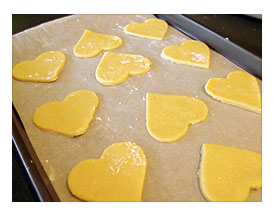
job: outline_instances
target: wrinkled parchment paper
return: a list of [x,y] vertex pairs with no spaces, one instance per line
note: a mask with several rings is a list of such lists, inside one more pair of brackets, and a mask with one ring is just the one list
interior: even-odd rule
[[[12,62],[13,66],[22,61],[35,59],[41,53],[53,50],[58,50],[66,54],[67,60],[58,80],[52,83],[43,83],[21,82],[13,79],[12,88],[13,103],[21,118],[30,140],[39,158],[61,201],[79,201],[70,192],[67,187],[67,176],[70,170],[80,161],[90,158],[99,158],[105,148],[116,142],[127,141],[135,142],[142,147],[147,158],[148,164],[142,201],[205,201],[200,191],[198,181],[197,172],[200,160],[200,149],[203,143],[212,143],[226,145],[254,151],[261,153],[261,115],[244,110],[240,108],[221,103],[213,99],[204,92],[204,85],[210,77],[225,77],[229,72],[241,69],[219,54],[211,50],[211,64],[209,70],[174,64],[161,58],[161,50],[170,45],[179,45],[189,38],[170,26],[164,40],[160,41],[127,35],[122,30],[128,24],[134,22],[142,22],[154,15],[73,15],[32,28],[13,36],[13,49]],[[183,95],[196,97],[204,101],[208,105],[209,113],[207,120],[191,126],[185,136],[177,142],[169,143],[161,143],[153,139],[147,132],[145,122],[145,96],[147,92],[155,93]],[[73,56],[73,48],[80,38],[85,29],[106,34],[112,34],[120,37],[123,41],[122,46],[110,52],[117,52],[142,55],[152,60],[152,66],[149,72],[143,75],[129,77],[129,79],[119,85],[106,87],[98,83],[95,78],[95,70],[102,57],[103,53],[92,58],[82,59]],[[69,93],[82,89],[93,90],[99,97],[99,106],[95,113],[94,119],[86,133],[76,138],[72,138],[39,129],[32,122],[32,116],[36,108],[45,103],[53,101],[62,101]],[[261,190],[259,191],[251,191],[248,201],[261,201]]]

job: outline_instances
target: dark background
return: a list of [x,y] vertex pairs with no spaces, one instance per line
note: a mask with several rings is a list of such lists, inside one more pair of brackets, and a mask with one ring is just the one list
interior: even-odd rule
[[[197,15],[190,14],[184,15],[193,20],[235,43],[250,52],[261,58],[262,56],[262,20],[243,15],[233,15],[211,14]],[[37,194],[27,173],[13,142],[12,147],[12,202],[18,202],[31,201],[33,202],[40,201]],[[12,14],[12,34],[15,34],[24,30],[55,19],[61,18],[68,15],[64,14],[60,15],[50,14],[32,14],[28,15],[20,14]]]

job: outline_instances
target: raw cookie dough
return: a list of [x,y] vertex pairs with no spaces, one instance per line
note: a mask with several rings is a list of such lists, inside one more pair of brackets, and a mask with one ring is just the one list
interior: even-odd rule
[[108,147],[103,153],[99,159],[91,159],[85,160],[77,164],[70,172],[68,178],[68,186],[73,195],[84,201],[103,201],[107,202],[114,201],[141,201],[147,163],[143,150],[136,144],[128,142],[122,142],[120,143],[116,143]]
[[255,77],[246,72],[240,71],[235,71],[228,74],[226,78],[213,78],[209,79],[205,86],[205,90],[209,95],[218,100],[224,103],[240,107],[247,110],[258,113],[261,113],[261,95],[259,86],[257,81]]
[[173,95],[167,95],[147,93],[146,98],[146,123],[147,129],[150,135],[155,139],[161,142],[173,142],[178,140],[185,135],[187,131],[190,124],[195,124],[205,120],[208,114],[208,110],[206,104],[200,100],[192,97]]
[[12,71],[12,74],[13,78],[21,81],[40,82],[51,82],[57,80],[60,72],[63,69],[66,59],[65,55],[61,52],[57,51],[51,51],[40,54],[35,60],[30,60],[21,62],[14,67]]
[[254,152],[226,146],[213,144],[204,144],[201,151],[202,156],[201,157],[200,168],[198,173],[201,192],[208,201],[245,201],[249,194],[250,189],[257,189],[262,187],[262,158],[261,154]]
[[92,121],[95,110],[98,105],[98,99],[97,95],[93,92],[88,90],[81,90],[70,93],[63,102],[57,102],[57,101],[44,104],[35,110],[33,117],[33,121],[36,126],[42,129],[47,130],[65,135],[71,137],[77,136],[85,133],[87,130],[91,121]]
[[150,60],[140,55],[132,55],[128,54],[116,53],[105,52],[96,70],[96,77],[97,81],[104,85],[115,85],[125,81],[130,75],[140,75],[146,73],[150,68],[151,63]]
[[198,41],[194,40],[191,40],[183,42],[181,46],[172,45],[167,47],[162,50],[161,56],[165,59],[178,64],[182,64],[206,69],[209,69],[210,61],[210,51],[208,47],[205,43]]
[[160,19],[153,18],[147,20],[143,23],[133,23],[129,24],[124,28],[124,32],[127,34],[133,35],[141,37],[146,38],[161,40],[164,38],[166,33],[168,29],[168,24],[164,21]]
[[82,36],[74,48],[73,52],[74,52],[75,56],[83,58],[87,58],[96,56],[96,55],[105,50],[109,50],[117,48],[122,44],[122,40],[118,37],[113,35],[108,35],[97,33],[87,30],[85,30]]

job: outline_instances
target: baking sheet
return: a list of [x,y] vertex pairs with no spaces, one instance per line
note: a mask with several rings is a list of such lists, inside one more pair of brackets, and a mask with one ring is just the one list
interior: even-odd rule
[[[200,159],[200,148],[203,143],[213,143],[237,147],[261,153],[262,138],[261,129],[261,115],[218,102],[207,95],[204,90],[204,85],[210,77],[225,77],[229,72],[242,69],[214,51],[210,51],[211,56],[210,69],[208,70],[174,64],[161,58],[160,53],[163,48],[170,45],[179,45],[190,38],[169,26],[165,39],[161,41],[127,35],[122,31],[126,25],[133,22],[142,22],[149,18],[155,17],[152,15],[73,15],[32,28],[13,36],[13,49],[12,62],[13,66],[22,61],[34,59],[41,53],[52,50],[58,50],[66,54],[67,60],[58,80],[52,83],[40,83],[22,82],[12,79],[12,96],[13,103],[20,116],[33,147],[61,201],[80,201],[70,193],[67,187],[67,175],[76,163],[89,158],[99,158],[105,148],[116,142],[127,141],[135,142],[142,147],[147,158],[148,163],[142,201],[206,201],[200,192],[196,173]],[[177,142],[169,143],[161,143],[153,139],[146,130],[145,107],[146,103],[145,96],[147,92],[155,93],[183,95],[196,97],[204,101],[208,106],[209,114],[206,120],[198,124],[190,126],[185,136]],[[103,53],[92,58],[82,59],[73,56],[73,48],[80,38],[85,29],[106,34],[112,34],[120,37],[123,41],[122,46],[110,52],[117,52],[143,55],[151,60],[152,66],[149,72],[143,75],[130,77],[124,82],[116,86],[104,86],[98,83],[95,78],[95,70],[102,57]],[[45,103],[53,101],[62,101],[69,93],[82,89],[93,90],[99,97],[99,106],[95,113],[94,119],[86,133],[78,137],[72,138],[39,129],[32,122],[32,116],[36,108]],[[251,191],[248,201],[261,201],[261,190],[257,191]]]

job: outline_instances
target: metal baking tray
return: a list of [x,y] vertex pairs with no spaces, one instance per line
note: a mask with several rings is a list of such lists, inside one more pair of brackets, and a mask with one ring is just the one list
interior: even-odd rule
[[[262,77],[262,60],[254,55],[233,43],[234,42],[229,41],[210,30],[190,19],[182,15],[169,15],[161,14],[155,16],[168,22],[168,24],[174,27],[180,31],[195,39],[200,40],[208,44],[213,49],[221,54],[239,66],[261,79]],[[49,179],[30,142],[16,109],[12,105],[12,138],[18,152],[35,189],[41,201],[60,201]]]

